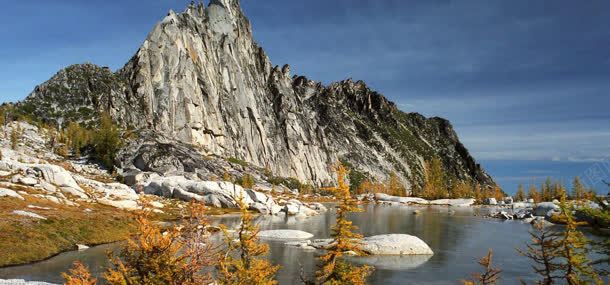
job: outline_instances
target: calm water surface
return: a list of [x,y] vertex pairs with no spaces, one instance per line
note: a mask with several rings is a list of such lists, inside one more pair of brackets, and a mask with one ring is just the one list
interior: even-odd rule
[[[423,212],[419,215],[412,214],[415,207],[397,206],[368,205],[365,212],[352,214],[351,218],[365,236],[394,233],[403,233],[418,236],[432,248],[435,254],[429,257],[370,257],[364,260],[356,258],[354,262],[365,262],[377,267],[370,279],[372,284],[460,284],[460,280],[470,277],[470,272],[479,272],[480,268],[476,261],[487,253],[488,249],[494,249],[494,265],[503,269],[501,284],[518,284],[520,280],[528,280],[534,277],[528,260],[520,256],[515,249],[524,247],[529,238],[528,231],[532,226],[516,221],[504,221],[480,218],[474,216],[477,209],[466,208],[428,207],[417,207]],[[59,273],[67,271],[75,260],[80,260],[91,268],[98,277],[105,264],[107,250],[116,250],[117,244],[96,247],[80,252],[68,252],[45,261],[29,265],[0,269],[0,279],[16,278],[36,281],[63,282]],[[298,284],[301,267],[310,275],[315,271],[315,260],[320,252],[283,246],[283,242],[270,242],[270,250],[269,258],[282,267],[277,276],[281,284]],[[310,232],[317,238],[328,238],[330,234],[329,228],[334,224],[334,211],[302,220],[282,217],[262,217],[257,220],[262,229],[295,229]],[[214,223],[223,223],[230,226],[236,225],[238,217],[215,218]]]

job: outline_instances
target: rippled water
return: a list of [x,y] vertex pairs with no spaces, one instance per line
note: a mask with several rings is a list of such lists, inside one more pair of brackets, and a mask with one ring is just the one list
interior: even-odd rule
[[[494,249],[494,265],[503,269],[501,284],[518,284],[520,279],[527,280],[533,277],[528,260],[520,256],[515,249],[524,247],[529,238],[528,231],[532,226],[516,221],[504,221],[488,219],[472,216],[477,209],[465,208],[430,207],[418,208],[423,212],[419,215],[413,215],[414,207],[396,206],[368,205],[365,212],[352,214],[350,217],[365,236],[393,233],[403,233],[418,236],[430,246],[436,254],[429,257],[369,257],[365,259],[357,258],[353,261],[372,264],[377,268],[370,279],[372,284],[460,284],[460,280],[470,277],[470,273],[480,271],[476,261],[487,253],[488,249]],[[29,265],[0,269],[0,279],[15,278],[40,281],[61,282],[60,273],[66,271],[75,260],[80,260],[89,266],[96,275],[101,272],[105,263],[106,252],[117,248],[117,244],[95,247],[85,251],[64,253],[49,260]],[[280,284],[298,284],[301,268],[305,268],[305,273],[312,274],[315,270],[316,257],[321,253],[283,246],[283,242],[270,242],[271,251],[269,256],[273,262],[282,265],[278,275]],[[328,213],[302,220],[280,217],[262,217],[257,220],[262,229],[296,229],[310,232],[317,238],[328,238],[330,233],[329,227],[334,223],[334,213]],[[213,223],[223,223],[231,226],[237,223],[239,217],[224,217],[215,219]]]

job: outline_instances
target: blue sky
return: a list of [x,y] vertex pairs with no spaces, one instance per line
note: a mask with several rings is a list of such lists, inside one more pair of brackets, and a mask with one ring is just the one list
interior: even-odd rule
[[[363,80],[395,102],[405,111],[416,111],[428,116],[442,116],[452,121],[463,142],[504,187],[511,191],[518,182],[531,183],[549,175],[566,180],[575,175],[583,175],[610,155],[610,1],[508,1],[490,0],[466,1],[333,0],[291,1],[269,0],[262,1],[242,0],[242,5],[253,24],[255,37],[277,65],[289,63],[294,73],[327,83],[350,77]],[[0,93],[3,101],[21,100],[38,84],[49,78],[59,69],[73,63],[91,62],[116,69],[121,67],[135,52],[150,30],[170,9],[182,11],[189,1],[164,0],[144,1],[29,0],[25,1],[5,1],[0,33]],[[601,176],[610,181],[610,169]]]

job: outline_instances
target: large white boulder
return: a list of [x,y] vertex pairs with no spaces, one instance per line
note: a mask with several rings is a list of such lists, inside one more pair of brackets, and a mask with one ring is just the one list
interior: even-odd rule
[[313,203],[309,203],[307,206],[312,209],[319,212],[324,212],[328,210],[327,207],[320,203],[315,202]]
[[533,214],[536,216],[545,216],[550,212],[558,212],[560,209],[560,207],[554,203],[550,202],[543,202],[536,204],[536,205],[533,210]]
[[95,198],[103,198],[113,200],[138,200],[138,196],[136,192],[131,188],[124,184],[118,183],[104,183],[83,177],[79,175],[74,175],[73,178],[79,183],[87,186],[94,190],[97,197]]
[[497,205],[498,203],[496,199],[494,198],[487,198],[484,200],[484,204],[487,205]]
[[275,240],[300,240],[309,239],[313,237],[314,235],[310,233],[298,230],[293,230],[284,229],[280,230],[267,230],[258,232],[258,237],[262,239]]
[[300,205],[293,203],[287,203],[284,207],[284,213],[285,211],[287,215],[296,215],[299,213]]
[[42,178],[47,182],[59,187],[62,192],[71,194],[78,197],[83,199],[87,199],[88,197],[83,190],[74,179],[70,173],[60,166],[48,164],[39,164],[32,167],[32,168],[39,173]]
[[28,186],[34,186],[38,184],[38,179],[31,177],[22,177],[18,178],[18,183]]
[[240,186],[229,182],[219,181],[197,181],[186,178],[182,176],[175,176],[171,177],[152,177],[150,183],[144,186],[144,192],[150,194],[187,201],[196,200],[215,207],[232,208],[237,208],[239,198],[252,209],[265,214],[277,214],[282,209],[275,202],[270,195],[252,190],[246,190]]
[[378,235],[364,238],[361,243],[361,249],[366,252],[372,255],[430,255],[434,254],[431,248],[423,241],[419,238],[415,236],[404,234],[388,234],[384,235]]
[[124,210],[131,211],[137,210],[141,208],[137,201],[133,200],[113,200],[105,198],[104,198],[96,200],[98,203],[109,206]]
[[515,202],[511,205],[513,209],[528,208],[532,207],[532,203],[526,202]]
[[285,204],[283,210],[287,215],[291,215],[304,217],[317,215],[318,211],[312,209],[307,206],[298,200],[292,199]]

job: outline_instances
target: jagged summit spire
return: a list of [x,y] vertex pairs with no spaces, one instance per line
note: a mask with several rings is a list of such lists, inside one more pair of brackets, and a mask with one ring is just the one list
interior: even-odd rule
[[214,4],[220,5],[226,8],[239,7],[240,7],[240,1],[238,0],[211,0],[209,5]]

